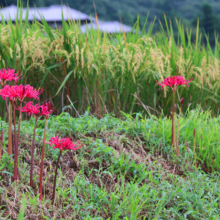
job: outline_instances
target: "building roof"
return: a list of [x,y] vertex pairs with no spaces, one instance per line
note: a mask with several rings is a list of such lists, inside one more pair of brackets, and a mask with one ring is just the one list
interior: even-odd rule
[[[116,33],[123,32],[123,28],[125,32],[131,32],[132,30],[132,28],[117,21],[109,21],[105,22],[103,21],[99,21],[98,26],[99,26],[99,30],[103,32],[112,33]],[[90,23],[81,26],[81,31],[84,33],[89,30],[92,29],[97,29],[97,27],[96,23]]]
[[[35,16],[37,20],[41,21],[41,15],[44,17],[47,22],[61,22],[62,20],[62,10],[63,12],[64,21],[69,19],[72,20],[91,20],[90,16],[73,9],[66,6],[62,6],[52,5],[53,6],[45,7],[33,8],[29,8],[29,12],[28,19],[29,21],[33,21]],[[16,20],[17,12],[18,10],[20,13],[20,8],[16,8],[18,7],[14,5],[11,5],[11,6],[0,9],[0,21],[2,21],[2,15],[4,19],[4,20],[8,20],[11,18],[12,22]],[[23,7],[22,16],[22,20],[26,19],[25,18],[27,9]]]
[[[11,6],[0,9],[0,21],[2,21],[2,17],[3,17],[5,21],[6,20],[12,19],[10,20],[15,21],[17,13],[17,10],[19,11],[20,11],[19,7],[18,10],[17,7],[18,6],[12,5]],[[22,20],[24,20],[26,12],[26,10],[24,14],[24,10],[22,16]],[[30,17],[29,19],[33,20],[32,16],[30,14],[29,16]]]
[[[92,28],[97,30],[96,20],[95,18],[91,18],[90,16],[73,9],[66,6],[62,6],[52,5],[53,6],[35,8],[33,7],[29,8],[28,19],[29,21],[33,21],[36,17],[36,20],[41,21],[41,16],[43,16],[46,21],[49,22],[61,22],[62,20],[62,13],[63,11],[63,16],[66,21],[69,19],[72,20],[84,20],[89,22],[91,21],[92,23],[81,25],[81,29],[82,33],[84,33]],[[123,30],[126,32],[131,32],[132,28],[117,21],[109,21],[105,22],[103,21],[99,21],[99,30],[103,32],[112,33],[118,33],[123,32]],[[2,16],[6,22],[7,20],[11,19],[13,23],[15,21],[17,16],[17,11],[18,13],[18,18],[20,15],[20,8],[16,8],[18,7],[14,5],[11,5],[11,6],[0,9],[0,23],[2,20]],[[23,8],[22,11],[22,20],[24,20],[26,16],[27,8]]]

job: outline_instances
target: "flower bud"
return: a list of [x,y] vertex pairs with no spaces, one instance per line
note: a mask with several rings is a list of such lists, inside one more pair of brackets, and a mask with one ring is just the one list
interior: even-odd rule
[[181,109],[184,101],[184,98],[181,98],[180,105]]

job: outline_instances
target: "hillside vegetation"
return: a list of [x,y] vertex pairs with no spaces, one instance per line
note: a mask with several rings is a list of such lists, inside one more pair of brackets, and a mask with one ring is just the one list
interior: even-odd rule
[[[220,219],[220,203],[219,196],[220,190],[219,173],[214,171],[219,169],[220,156],[219,151],[219,129],[218,125],[220,118],[210,118],[210,113],[197,109],[188,113],[187,117],[181,116],[180,156],[177,160],[175,151],[171,145],[170,138],[171,120],[162,117],[158,118],[153,116],[147,119],[138,114],[134,120],[129,114],[124,114],[120,120],[109,115],[99,119],[89,116],[89,112],[77,118],[72,118],[68,113],[64,113],[59,116],[49,117],[48,124],[47,140],[51,137],[57,135],[63,137],[68,136],[83,143],[83,147],[76,152],[65,151],[60,162],[55,203],[51,205],[52,187],[54,178],[55,166],[59,151],[47,145],[45,151],[44,175],[43,180],[43,193],[44,199],[40,203],[38,191],[42,138],[44,131],[44,121],[39,119],[36,134],[36,149],[34,159],[34,188],[29,187],[30,147],[34,125],[34,118],[28,121],[22,121],[21,128],[21,135],[19,169],[19,181],[13,183],[13,163],[7,153],[7,135],[4,135],[4,149],[2,159],[0,163],[0,218],[3,219],[84,219],[88,220],[117,219],[135,220],[140,219]],[[196,141],[197,164],[202,168],[195,169],[194,164],[193,141],[193,129],[197,130]],[[1,120],[3,130],[7,130],[7,124]]]

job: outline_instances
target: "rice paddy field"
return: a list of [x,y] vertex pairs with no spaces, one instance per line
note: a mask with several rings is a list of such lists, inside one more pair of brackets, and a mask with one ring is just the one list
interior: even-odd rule
[[[139,30],[137,21],[134,33],[113,35],[92,30],[85,34],[80,33],[79,24],[63,21],[63,29],[52,29],[43,18],[42,25],[36,21],[31,24],[26,20],[20,24],[18,15],[15,25],[11,21],[0,23],[0,68],[10,68],[23,75],[20,84],[30,84],[36,88],[43,87],[44,91],[38,103],[49,100],[56,110],[47,121],[47,130],[42,118],[38,119],[35,139],[33,187],[28,186],[31,160],[30,149],[35,123],[35,119],[24,114],[21,122],[19,148],[19,180],[13,181],[14,164],[13,155],[8,154],[7,147],[9,143],[7,110],[3,100],[1,98],[1,128],[4,132],[2,153],[0,159],[0,219],[36,220],[47,219],[96,219],[118,220],[155,219],[220,219],[220,186],[219,179],[220,165],[219,88],[220,83],[219,62],[219,45],[217,41],[215,48],[201,45],[201,36],[198,27],[196,42],[191,42],[191,30],[185,30],[178,21],[179,37],[175,42],[171,26],[167,23],[167,27],[162,27],[159,33],[152,36],[153,22],[146,33]],[[53,149],[47,142],[53,136],[68,137],[75,142],[80,141],[82,147],[76,151],[64,151],[58,166],[56,194],[54,204],[51,202],[56,163],[60,151]],[[173,94],[170,88],[161,89],[156,82],[163,81],[167,76],[182,76],[186,79],[193,79],[188,88],[181,86],[177,91],[176,121],[172,122],[170,115]],[[45,158],[43,164],[43,201],[40,200],[38,190],[39,186],[40,164],[44,134],[46,134]],[[179,157],[171,141],[171,128],[173,123],[178,129],[177,141],[179,148]],[[184,97],[183,109],[179,105],[179,100]]]
[[11,21],[0,23],[0,68],[12,68],[24,76],[22,83],[31,83],[35,88],[44,87],[45,94],[42,100],[50,100],[56,108],[59,114],[64,107],[74,103],[74,109],[70,115],[83,114],[89,106],[92,113],[99,117],[109,113],[114,113],[117,117],[121,116],[120,110],[127,113],[139,112],[146,113],[143,107],[144,104],[152,114],[159,114],[162,108],[165,114],[169,114],[172,101],[170,90],[162,90],[156,85],[155,81],[162,81],[166,76],[180,75],[187,79],[194,78],[189,89],[181,88],[178,97],[185,97],[184,112],[190,106],[194,108],[199,104],[205,109],[211,108],[213,113],[217,116],[219,107],[219,44],[216,39],[216,48],[211,48],[209,44],[205,47],[200,43],[201,35],[198,27],[196,42],[191,44],[191,30],[186,30],[178,23],[179,36],[177,42],[173,39],[172,28],[167,20],[167,27],[162,27],[159,33],[152,35],[154,23],[148,24],[149,30],[146,34],[138,28],[138,21],[134,28],[136,33],[131,33],[112,35],[95,30],[82,34],[78,25],[73,21],[63,22],[63,28],[58,30],[50,28],[44,19],[41,25],[37,21],[30,25],[26,19],[23,23],[19,23],[19,15],[14,26]]

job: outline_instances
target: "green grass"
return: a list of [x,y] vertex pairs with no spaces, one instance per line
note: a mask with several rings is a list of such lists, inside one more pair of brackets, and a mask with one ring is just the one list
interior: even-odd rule
[[[0,177],[0,215],[9,216],[5,219],[14,219],[18,216],[24,215],[23,210],[25,209],[25,219],[37,217],[44,219],[181,219],[220,219],[220,205],[219,196],[220,192],[219,173],[219,147],[220,137],[215,134],[219,134],[219,118],[210,118],[210,112],[203,112],[199,107],[195,110],[189,111],[181,117],[180,130],[180,157],[178,162],[170,142],[171,132],[171,121],[165,117],[150,116],[148,119],[139,114],[133,117],[128,114],[122,112],[122,119],[117,119],[109,114],[100,119],[90,116],[88,111],[78,118],[73,118],[67,113],[63,113],[59,116],[50,117],[48,121],[47,140],[54,135],[69,136],[75,141],[79,140],[83,143],[83,147],[75,153],[67,151],[62,157],[58,173],[56,198],[54,208],[51,204],[52,187],[56,160],[59,152],[46,145],[44,170],[43,193],[45,197],[42,204],[38,202],[38,179],[44,123],[40,119],[36,133],[36,144],[34,174],[34,189],[28,188],[29,180],[31,135],[33,131],[34,120],[23,121],[21,126],[20,169],[20,180],[16,186],[12,181],[13,163],[11,163],[5,148],[0,165],[1,172]],[[193,129],[196,129],[196,145],[197,161],[199,165],[198,169],[194,168],[193,151]],[[186,138],[189,148],[185,149],[184,142]],[[4,136],[4,146],[7,144],[7,136]],[[7,124],[2,123],[3,129],[7,129]]]

